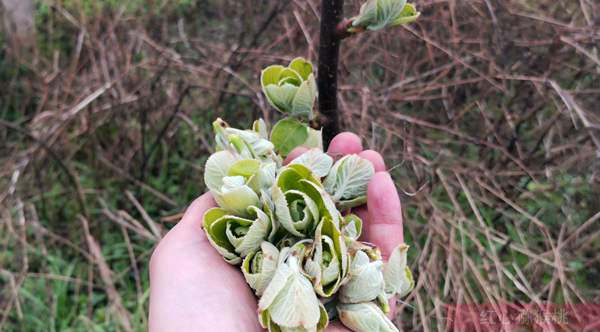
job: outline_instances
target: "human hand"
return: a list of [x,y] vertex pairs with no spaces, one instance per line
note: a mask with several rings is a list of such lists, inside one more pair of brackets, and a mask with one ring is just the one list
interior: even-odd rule
[[[188,208],[180,222],[160,241],[152,256],[150,263],[150,298],[149,331],[262,331],[257,319],[257,299],[245,282],[244,278],[238,267],[230,265],[211,247],[202,228],[202,216],[206,210],[216,205],[210,194],[206,193],[195,200]],[[402,213],[398,194],[390,176],[385,170],[385,164],[380,154],[371,150],[363,150],[360,138],[352,133],[341,133],[333,139],[328,150],[329,154],[336,158],[348,154],[356,154],[372,162],[376,172],[369,183],[367,193],[367,205],[353,210],[363,219],[363,234],[361,240],[377,244],[385,260],[394,248],[403,241]],[[305,148],[300,147],[291,152],[286,161],[290,161],[304,152]],[[349,331],[338,324],[333,324],[326,331]]]

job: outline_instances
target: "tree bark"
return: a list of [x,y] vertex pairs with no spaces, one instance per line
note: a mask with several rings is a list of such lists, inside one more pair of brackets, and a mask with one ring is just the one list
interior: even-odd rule
[[337,98],[337,80],[340,45],[341,39],[338,33],[338,25],[341,21],[343,17],[343,0],[322,0],[321,11],[320,34],[318,65],[318,74],[317,83],[319,96],[318,98],[319,122],[323,129],[323,140],[326,147],[333,137],[340,131],[339,116]]

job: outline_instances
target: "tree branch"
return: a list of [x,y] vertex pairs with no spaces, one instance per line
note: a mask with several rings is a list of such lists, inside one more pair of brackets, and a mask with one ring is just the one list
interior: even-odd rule
[[319,95],[318,101],[319,115],[319,122],[323,129],[323,139],[326,146],[331,140],[340,130],[339,118],[337,100],[337,76],[340,44],[342,36],[338,34],[338,25],[341,21],[343,17],[343,8],[344,0],[322,0],[321,12],[320,35],[318,66],[318,76],[317,83]]

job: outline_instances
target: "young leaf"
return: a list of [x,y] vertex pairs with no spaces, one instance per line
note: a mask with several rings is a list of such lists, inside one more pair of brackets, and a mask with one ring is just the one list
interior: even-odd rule
[[259,203],[259,198],[255,192],[247,185],[244,177],[240,176],[227,176],[222,179],[223,185],[219,191],[211,191],[215,200],[219,206],[239,216],[248,216],[248,207],[253,206],[257,206]]
[[357,155],[346,155],[335,163],[323,183],[325,188],[333,197],[334,201],[347,200],[365,195],[368,182],[374,173],[373,165],[367,160],[362,158]]
[[322,130],[317,130],[310,128],[309,129],[308,136],[307,140],[303,143],[303,146],[310,148],[316,148],[322,150],[323,150]]
[[228,240],[225,233],[225,229],[226,225],[216,223],[223,217],[227,216],[227,211],[220,208],[213,208],[206,211],[203,217],[203,228],[211,245],[217,250],[229,264],[235,265],[240,263],[241,259],[234,251],[234,247]]
[[369,302],[384,294],[384,278],[382,272],[383,263],[381,260],[371,261],[364,251],[357,251],[353,259],[348,274],[350,277],[347,282],[340,288],[339,295],[339,301],[342,303],[352,303]]
[[301,273],[298,260],[295,256],[290,256],[286,262],[282,262],[278,267],[273,278],[265,290],[259,302],[258,310],[261,316],[261,322],[270,321],[281,327],[291,329],[297,329],[302,328],[308,330],[315,330],[321,319],[322,312],[320,303],[315,293],[309,280]]
[[341,230],[343,235],[352,240],[357,240],[360,236],[362,232],[362,221],[357,215],[353,214],[349,214],[343,217]]
[[290,164],[300,164],[305,166],[313,172],[316,176],[321,177],[325,177],[329,172],[333,163],[333,159],[328,155],[319,149],[311,149],[304,153],[295,159],[290,162]]
[[246,281],[255,292],[256,295],[260,296],[264,291],[272,279],[277,267],[279,252],[275,246],[268,242],[265,241],[261,243],[261,250],[251,253],[244,258],[241,268]]
[[369,332],[373,331],[384,332],[398,332],[398,330],[395,326],[377,305],[370,303],[360,303],[356,304],[337,304],[338,315],[343,325],[356,332]]
[[312,112],[317,93],[316,86],[316,82],[314,76],[310,74],[309,78],[303,82],[298,88],[294,97],[291,103],[291,107],[292,111],[290,115],[298,117],[305,117],[311,120],[313,116],[313,112]]
[[237,157],[229,151],[223,150],[215,153],[210,156],[205,164],[204,179],[206,187],[212,191],[220,191],[221,187],[223,184],[223,179],[227,174],[230,167],[237,161]]
[[294,59],[290,62],[289,67],[296,71],[304,80],[307,80],[310,75],[312,74],[313,70],[313,68],[312,63],[304,59],[304,58],[299,57]]
[[285,118],[276,123],[271,132],[271,140],[275,147],[276,151],[284,157],[288,155],[293,149],[303,144],[308,139],[308,127],[295,119]]
[[416,7],[413,4],[407,3],[401,12],[394,20],[392,24],[394,26],[413,22],[417,20],[421,13],[417,11]]
[[388,297],[396,295],[402,297],[409,293],[414,286],[414,281],[410,270],[407,265],[407,253],[409,246],[405,244],[401,244],[394,248],[388,261],[384,266],[384,271],[383,269],[385,284],[385,290]]

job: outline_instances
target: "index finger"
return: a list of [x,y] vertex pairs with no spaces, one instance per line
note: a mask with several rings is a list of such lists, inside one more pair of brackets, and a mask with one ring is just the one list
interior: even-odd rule
[[368,212],[363,210],[358,212],[359,216],[365,221],[363,227],[363,235],[365,240],[373,243],[379,247],[384,258],[387,259],[394,248],[404,242],[403,235],[403,220],[400,200],[395,185],[388,172],[377,172],[371,179],[368,185],[367,194],[367,204]]

